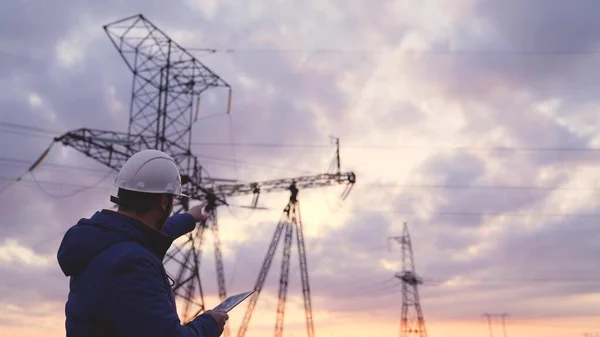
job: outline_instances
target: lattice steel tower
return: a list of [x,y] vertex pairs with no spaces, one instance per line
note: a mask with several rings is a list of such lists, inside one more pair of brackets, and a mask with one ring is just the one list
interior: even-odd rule
[[[164,263],[175,265],[178,270],[173,287],[176,297],[185,301],[181,315],[183,321],[187,321],[205,310],[204,299],[199,272],[200,250],[204,228],[210,228],[214,236],[219,298],[224,299],[226,295],[222,255],[219,246],[218,230],[215,212],[217,206],[225,203],[222,197],[216,196],[213,189],[214,182],[206,178],[205,172],[191,150],[191,130],[194,114],[198,112],[200,97],[206,90],[220,87],[229,91],[229,101],[222,111],[229,113],[232,87],[142,15],[138,14],[104,25],[104,30],[133,75],[128,132],[122,132],[82,128],[65,133],[54,139],[117,171],[132,154],[145,149],[155,149],[163,151],[173,157],[179,168],[182,178],[183,192],[193,200],[208,200],[210,215],[208,220],[186,236],[186,241],[167,252]],[[188,205],[187,201],[178,204],[175,213],[187,209]]]
[[[284,226],[286,233],[285,246],[287,251],[282,270],[282,279],[286,284],[280,288],[280,302],[277,317],[276,334],[283,331],[283,314],[286,295],[292,233],[296,233],[300,259],[308,334],[312,337],[314,333],[306,257],[298,204],[296,197],[299,189],[316,188],[338,185],[347,185],[341,197],[346,198],[357,178],[353,172],[340,172],[339,140],[336,140],[336,153],[331,170],[321,174],[247,183],[216,184],[216,179],[210,179],[191,151],[191,127],[199,106],[201,94],[211,88],[226,88],[229,92],[229,101],[225,112],[229,113],[231,102],[231,87],[222,79],[140,14],[125,18],[104,26],[104,30],[133,74],[132,90],[128,132],[122,132],[84,128],[73,130],[55,138],[55,142],[68,146],[117,171],[132,154],[144,149],[159,149],[171,155],[178,164],[182,178],[183,192],[193,200],[206,200],[210,214],[205,222],[173,244],[163,262],[168,271],[173,266],[174,278],[173,290],[177,300],[184,302],[179,314],[183,322],[187,322],[206,309],[200,274],[200,264],[205,230],[212,232],[217,275],[218,293],[221,301],[227,296],[216,209],[222,205],[227,205],[226,198],[253,195],[252,208],[256,208],[259,194],[287,190],[292,192],[292,197],[276,230],[278,239]],[[248,326],[252,311],[262,287],[260,275],[256,295],[251,299],[240,334],[244,334]],[[183,201],[177,205],[175,213],[188,209],[188,203]],[[263,265],[259,275],[265,274],[269,268]],[[229,328],[226,324],[224,335],[229,336]],[[49,150],[32,167],[37,166]]]
[[402,263],[402,270],[395,275],[402,283],[402,306],[400,328],[400,337],[427,337],[425,322],[419,297],[418,286],[423,283],[422,279],[416,274],[412,246],[407,224],[405,222],[402,236],[390,238],[396,241],[401,245]]

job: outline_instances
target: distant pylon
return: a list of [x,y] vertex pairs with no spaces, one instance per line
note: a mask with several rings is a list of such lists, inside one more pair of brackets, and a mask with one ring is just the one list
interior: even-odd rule
[[422,279],[416,275],[412,246],[407,224],[405,222],[402,236],[398,236],[390,238],[396,241],[401,245],[402,263],[402,270],[394,275],[402,281],[402,306],[400,328],[400,337],[427,337],[427,333],[418,291],[418,285],[423,283]]
[[483,316],[487,318],[489,333],[490,337],[493,337],[493,333],[492,320],[493,317],[497,317],[501,318],[501,321],[503,333],[503,337],[507,337],[506,328],[506,318],[508,315],[507,313],[497,314],[484,313]]

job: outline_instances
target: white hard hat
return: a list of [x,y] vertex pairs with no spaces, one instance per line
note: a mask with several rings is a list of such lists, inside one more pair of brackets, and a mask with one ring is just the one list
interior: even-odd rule
[[149,149],[140,151],[130,157],[121,168],[113,184],[122,189],[133,191],[148,193],[164,193],[187,197],[182,194],[181,178],[177,165],[171,156],[161,151]]

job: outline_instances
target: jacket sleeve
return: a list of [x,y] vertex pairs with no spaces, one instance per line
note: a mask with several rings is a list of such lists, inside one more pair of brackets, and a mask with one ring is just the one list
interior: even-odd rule
[[193,216],[188,213],[180,213],[172,216],[168,219],[163,227],[162,232],[170,237],[177,238],[190,232],[194,229],[196,225],[196,221]]
[[162,273],[156,266],[154,261],[149,257],[132,254],[124,262],[120,260],[110,283],[109,293],[105,299],[105,313],[109,326],[109,331],[114,332],[113,336],[128,337],[218,337],[222,332],[219,328],[215,319],[206,314],[202,314],[186,325],[182,325],[175,309],[170,302],[169,288],[161,277]]

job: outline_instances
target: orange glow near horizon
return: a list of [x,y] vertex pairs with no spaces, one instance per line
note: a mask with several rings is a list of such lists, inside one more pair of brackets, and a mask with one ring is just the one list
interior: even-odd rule
[[[345,319],[342,314],[330,314],[318,312],[319,316],[315,316],[315,334],[320,337],[350,337],[383,336],[395,337],[399,335],[399,321],[381,321],[365,312]],[[508,336],[551,337],[574,336],[586,332],[594,332],[594,326],[598,319],[590,318],[550,319],[525,322],[513,322],[508,318],[506,328]],[[64,326],[64,319],[62,315],[47,316],[23,319],[20,325],[7,325],[2,327],[2,335],[14,337],[57,337],[65,335]],[[480,337],[489,335],[487,323],[482,319],[478,322],[425,321],[429,337]],[[275,311],[271,313],[258,312],[254,315],[245,337],[261,337],[273,334],[275,319]],[[286,323],[284,327],[284,336],[305,336],[304,313],[297,310],[290,310],[286,315]],[[236,318],[243,316],[243,310],[239,310],[231,316],[236,323],[231,330],[232,336],[236,336],[239,325]],[[493,336],[502,336],[502,326],[497,322],[493,327]],[[330,320],[322,318],[330,316]]]
[[[486,337],[491,334],[482,313],[507,310],[506,337],[565,337],[600,332],[600,316],[578,317],[600,307],[600,291],[595,287],[600,211],[600,126],[595,98],[595,60],[584,53],[561,53],[560,49],[591,48],[598,18],[591,14],[583,26],[565,16],[600,12],[571,5],[547,3],[461,0],[439,1],[254,1],[250,2],[186,0],[187,5],[164,2],[145,7],[150,18],[179,44],[187,46],[237,92],[212,90],[192,110],[162,88],[161,105],[180,106],[168,113],[190,114],[194,152],[208,182],[220,196],[220,176],[251,188],[256,181],[262,185],[257,209],[243,208],[252,204],[252,189],[227,199],[218,214],[218,241],[207,228],[198,244],[200,269],[186,268],[200,274],[206,310],[218,305],[214,242],[219,243],[228,295],[253,288],[282,212],[289,199],[289,181],[326,172],[336,149],[326,144],[331,136],[340,137],[340,170],[355,172],[358,178],[347,200],[339,200],[345,185],[300,189],[300,201],[316,337],[399,337],[402,299],[398,277],[406,255],[387,238],[401,234],[404,222],[409,226],[415,273],[425,281],[419,291],[428,337]],[[131,104],[131,74],[103,32],[98,20],[138,6],[113,4],[111,10],[98,10],[97,3],[51,5],[54,11],[15,2],[5,8],[20,7],[16,34],[8,30],[0,53],[10,52],[2,93],[4,123],[23,121],[14,143],[5,138],[4,163],[14,165],[15,178],[30,165],[59,129],[125,130]],[[0,292],[0,337],[65,337],[64,309],[69,283],[56,264],[61,231],[99,209],[113,207],[108,198],[117,188],[88,174],[106,167],[72,146],[54,148],[33,175],[4,193],[0,267],[5,266]],[[275,325],[284,235],[282,235],[245,337],[272,337]],[[284,337],[306,336],[298,247],[294,234],[284,323]],[[230,337],[237,337],[249,299],[230,312]],[[169,275],[181,281],[180,263],[193,263],[179,257],[165,263]],[[492,324],[493,337],[505,336],[498,318]],[[290,179],[273,191],[265,186],[280,178]],[[59,189],[66,198],[53,198],[44,185]],[[156,102],[152,98],[140,116],[147,117]],[[1,187],[14,179],[7,169]],[[212,54],[199,48],[220,46]],[[172,130],[183,130],[184,126],[174,121]],[[180,318],[185,304],[177,298]],[[57,20],[53,12],[66,14]],[[61,20],[59,30],[50,31]]]

